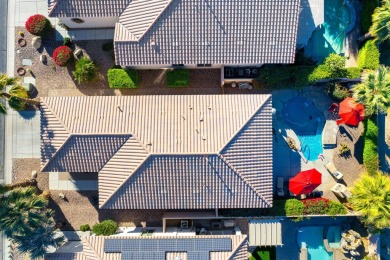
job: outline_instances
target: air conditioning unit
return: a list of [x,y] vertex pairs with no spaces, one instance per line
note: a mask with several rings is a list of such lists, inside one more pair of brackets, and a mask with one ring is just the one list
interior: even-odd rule
[[186,220],[181,220],[180,224],[181,222],[180,227],[183,228],[188,228],[189,226],[189,222]]

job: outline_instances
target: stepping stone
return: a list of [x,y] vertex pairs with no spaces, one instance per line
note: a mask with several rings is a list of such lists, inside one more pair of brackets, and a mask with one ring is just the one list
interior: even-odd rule
[[23,59],[22,61],[22,65],[25,66],[32,66],[32,61],[29,59]]

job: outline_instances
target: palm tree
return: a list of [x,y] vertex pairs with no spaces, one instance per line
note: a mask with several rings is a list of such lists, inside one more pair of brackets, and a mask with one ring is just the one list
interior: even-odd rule
[[30,232],[30,230],[40,226],[40,225],[45,219],[43,213],[48,203],[46,199],[39,195],[38,197],[36,187],[31,187],[15,188],[0,194],[0,204],[2,205],[0,208],[0,230],[3,230],[7,237],[12,237],[16,234],[20,235],[24,235]]
[[55,223],[53,217],[55,212],[51,210],[45,210],[44,215],[45,221],[41,222],[40,226],[32,230],[26,235],[15,235],[12,240],[13,242],[17,244],[17,249],[22,253],[28,253],[31,259],[38,259],[43,257],[47,252],[48,248],[52,247],[57,248],[61,246],[66,239],[62,236],[55,232]]
[[390,226],[390,177],[381,172],[371,175],[364,173],[359,180],[355,182],[351,191],[352,195],[350,199],[353,208],[361,213],[364,221],[368,225],[378,229],[389,228]]
[[[4,74],[0,74],[0,96],[8,101],[10,107],[16,110],[20,110],[24,108],[26,104],[35,106],[39,106],[39,102],[35,100],[29,98],[27,91],[23,87],[18,84],[18,79],[12,77],[8,77],[8,76]],[[6,114],[6,110],[3,104],[0,101],[0,114]],[[11,86],[9,93],[5,92],[5,86]]]
[[383,42],[386,40],[390,39],[390,0],[382,0],[382,2],[381,6],[376,8],[372,16],[372,24],[370,28],[369,33],[373,36],[374,36],[376,41]]
[[360,103],[364,105],[365,109],[365,114],[368,116],[379,112],[386,113],[390,106],[390,77],[389,68],[381,65],[377,71],[363,78],[363,82],[357,85],[352,89],[354,98]]

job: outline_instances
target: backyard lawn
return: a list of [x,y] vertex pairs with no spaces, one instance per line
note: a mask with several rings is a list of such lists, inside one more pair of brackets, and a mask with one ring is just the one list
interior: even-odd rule
[[249,258],[249,260],[271,260],[276,259],[276,248],[274,247],[257,247],[254,252],[253,252]]

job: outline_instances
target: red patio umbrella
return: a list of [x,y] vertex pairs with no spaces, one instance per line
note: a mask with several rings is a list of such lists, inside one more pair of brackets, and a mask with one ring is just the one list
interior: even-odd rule
[[294,177],[289,181],[289,189],[292,193],[296,195],[312,193],[311,192],[322,183],[322,175],[317,170],[313,168],[313,169],[302,171]]
[[352,98],[348,97],[341,102],[339,108],[339,113],[338,113],[341,118],[336,121],[338,125],[343,124],[351,125],[353,126],[357,126],[364,118],[364,107],[363,105],[358,103]]

